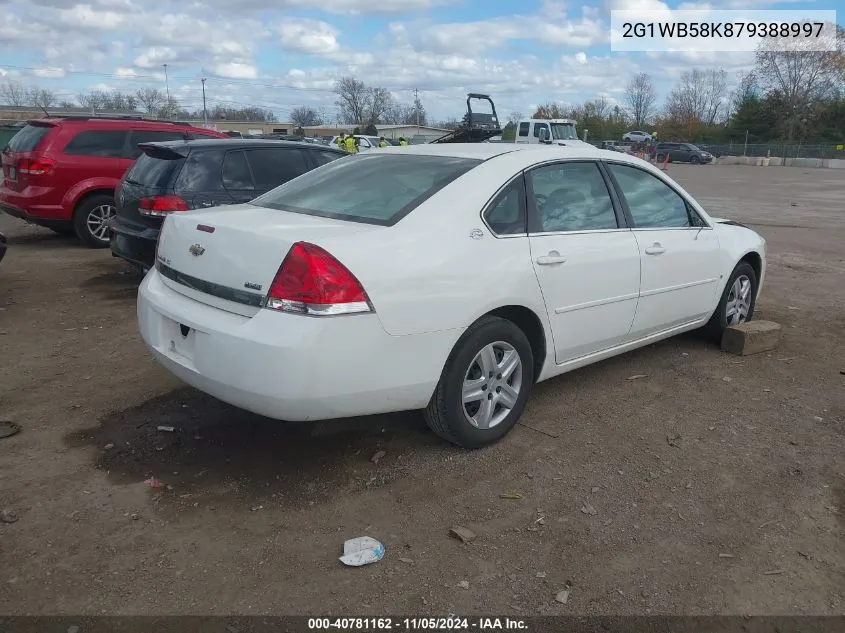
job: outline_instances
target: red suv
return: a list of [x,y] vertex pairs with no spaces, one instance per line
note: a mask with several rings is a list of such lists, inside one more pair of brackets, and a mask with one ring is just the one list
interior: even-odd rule
[[76,234],[89,248],[109,247],[109,221],[115,213],[115,192],[121,178],[142,152],[137,145],[143,143],[200,138],[229,138],[222,133],[179,123],[131,118],[64,117],[32,120],[13,137],[2,151],[2,180],[0,184],[0,209],[11,215],[51,229],[60,234]]

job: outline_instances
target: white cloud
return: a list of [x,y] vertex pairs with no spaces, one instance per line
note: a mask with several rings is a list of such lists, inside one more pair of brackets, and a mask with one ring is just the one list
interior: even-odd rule
[[282,46],[288,49],[308,54],[325,55],[338,52],[340,48],[337,38],[338,30],[326,22],[306,19],[286,20],[278,29]]
[[254,79],[258,77],[258,72],[255,66],[249,64],[237,63],[223,63],[215,66],[214,69],[215,74],[221,77],[237,79]]
[[47,78],[59,78],[63,77],[67,74],[64,69],[55,67],[44,67],[42,68],[38,68],[33,71],[34,75],[38,77]]

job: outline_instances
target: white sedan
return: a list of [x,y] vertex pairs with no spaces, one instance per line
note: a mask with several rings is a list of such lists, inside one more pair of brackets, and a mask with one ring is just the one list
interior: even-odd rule
[[188,384],[238,407],[280,420],[303,421],[422,409],[431,428],[444,439],[468,448],[488,445],[505,435],[520,418],[534,383],[698,327],[717,338],[727,326],[751,319],[765,272],[765,240],[738,223],[713,218],[672,179],[645,161],[620,153],[588,148],[508,144],[425,144],[345,157],[300,176],[247,204],[171,214],[163,224],[154,267],[144,279],[138,295],[139,332],[160,363]]

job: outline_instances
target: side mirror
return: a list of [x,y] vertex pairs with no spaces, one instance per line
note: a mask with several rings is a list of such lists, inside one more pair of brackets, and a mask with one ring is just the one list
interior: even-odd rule
[[539,133],[539,143],[551,143],[550,138],[549,131],[548,127],[544,125],[544,126],[540,128]]

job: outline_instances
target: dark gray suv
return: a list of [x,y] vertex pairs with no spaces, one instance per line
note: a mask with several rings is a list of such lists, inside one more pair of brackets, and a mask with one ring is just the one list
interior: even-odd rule
[[692,144],[686,143],[658,143],[655,147],[655,157],[658,162],[663,162],[668,155],[669,162],[689,162],[695,164],[701,164],[713,162],[713,155]]

